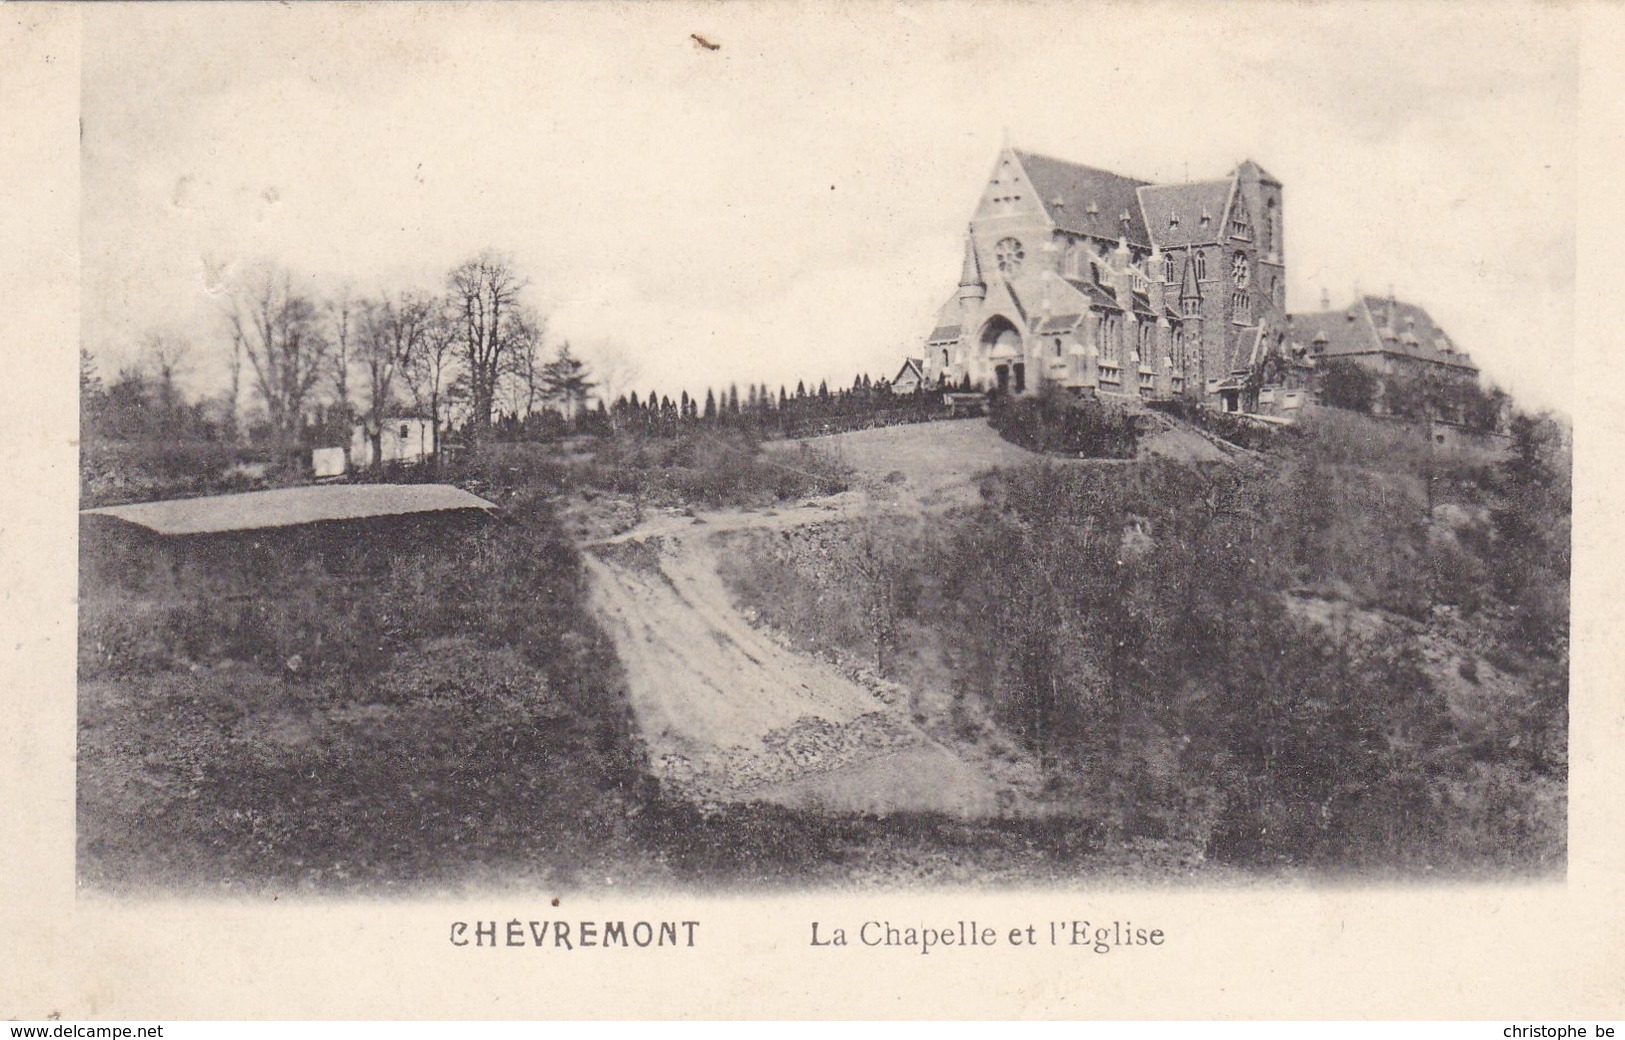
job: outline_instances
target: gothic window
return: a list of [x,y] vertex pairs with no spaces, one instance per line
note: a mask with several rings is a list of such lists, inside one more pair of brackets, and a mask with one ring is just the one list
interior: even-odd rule
[[1231,301],[1233,320],[1239,324],[1249,324],[1251,319],[1249,294],[1246,289],[1238,288],[1233,291]]
[[1183,316],[1189,318],[1195,318],[1200,317],[1200,299],[1191,297],[1185,298],[1182,302],[1182,308]]
[[1244,253],[1237,251],[1232,258],[1232,279],[1235,286],[1240,289],[1248,288],[1251,271],[1249,259]]
[[1195,272],[1197,280],[1204,280],[1208,278],[1207,269],[1207,260],[1205,250],[1197,252],[1195,259]]
[[1172,253],[1164,255],[1164,282],[1171,284],[1175,281],[1175,262]]
[[1025,254],[1021,243],[1013,237],[1007,237],[998,241],[995,246],[995,258],[999,271],[1008,276],[1015,276],[1019,271]]
[[1267,201],[1266,219],[1263,229],[1263,247],[1267,255],[1275,255],[1279,248],[1279,208],[1276,200],[1272,198]]

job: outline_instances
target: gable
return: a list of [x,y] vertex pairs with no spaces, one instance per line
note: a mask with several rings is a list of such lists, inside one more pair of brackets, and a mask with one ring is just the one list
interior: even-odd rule
[[1044,217],[1045,210],[1038,200],[1037,191],[1015,153],[1007,150],[1000,155],[987,182],[973,217],[973,221],[1005,217]]
[[990,315],[995,313],[1002,314],[1013,321],[1025,331],[1028,324],[1028,315],[1026,309],[1016,295],[1012,286],[1002,279],[996,279],[989,289],[983,308],[983,314]]
[[1238,179],[1234,181],[1229,205],[1226,212],[1221,233],[1223,240],[1253,241],[1255,234],[1252,218]]

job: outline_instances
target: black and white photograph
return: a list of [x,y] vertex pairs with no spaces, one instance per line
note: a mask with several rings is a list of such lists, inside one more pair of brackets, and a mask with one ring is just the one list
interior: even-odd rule
[[[1207,900],[1245,900],[1255,924],[1329,900],[1538,898],[1567,903],[1610,853],[1574,844],[1570,763],[1587,698],[1617,726],[1617,688],[1570,682],[1571,587],[1580,329],[1612,324],[1578,305],[1584,16],[1577,6],[1353,4],[113,4],[77,11],[77,344],[76,501],[59,515],[72,583],[71,755],[71,901],[110,915],[446,907],[423,950],[464,963],[486,947],[607,948],[591,972],[643,972],[657,950],[724,944],[706,906],[816,906],[758,942],[874,972],[884,956],[978,957],[977,909],[1019,897],[1096,908],[1092,918],[993,921],[1000,945],[1082,946],[1150,974],[1165,942],[1193,962],[1221,955],[1177,926]],[[873,910],[893,896],[940,908],[928,922]],[[1088,1015],[1041,992],[1005,1012]],[[1572,992],[1607,992],[1587,960]],[[1283,943],[1335,942],[1312,926]]]

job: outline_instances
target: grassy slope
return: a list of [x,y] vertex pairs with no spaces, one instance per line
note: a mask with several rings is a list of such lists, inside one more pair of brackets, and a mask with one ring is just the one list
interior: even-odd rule
[[587,616],[578,560],[543,504],[520,502],[500,522],[471,530],[381,526],[342,546],[298,532],[272,541],[216,543],[154,568],[114,572],[115,552],[87,536],[82,577],[80,684],[80,868],[85,881],[98,886],[293,887],[354,883],[412,886],[455,885],[493,873],[565,882],[580,875],[638,874],[643,868],[626,835],[627,803],[638,795],[640,772],[612,653]]
[[[1548,869],[1562,860],[1565,752],[1545,690],[1566,679],[1566,658],[1520,640],[1518,600],[1498,597],[1490,570],[1503,550],[1487,535],[1485,517],[1506,503],[1494,480],[1498,456],[1467,450],[1438,451],[1406,428],[1330,412],[1301,437],[1283,438],[1257,466],[1200,468],[1165,461],[1136,467],[1007,470],[986,483],[984,504],[927,526],[901,520],[828,525],[786,537],[743,536],[724,571],[743,604],[808,650],[881,665],[913,693],[919,712],[938,730],[989,743],[1042,741],[1055,756],[1055,782],[1076,794],[1075,810],[1117,834],[1166,833],[1214,851],[1222,831],[1251,828],[1299,834],[1289,846],[1228,841],[1236,859],[1378,869]],[[1127,771],[1120,750],[1102,759],[1081,730],[1099,730],[1114,689],[1134,690],[1127,726],[1145,759]],[[1298,719],[1250,767],[1238,766],[1234,744],[1271,720],[1255,702],[1258,681],[1288,688],[1268,709]],[[1029,709],[1032,675],[1056,675],[1062,699],[1039,729]],[[1234,819],[1247,769],[1274,786],[1251,825]],[[1299,810],[1313,790],[1359,839],[1339,841]],[[1359,740],[1370,742],[1375,767],[1355,771],[1343,764]],[[1289,646],[1347,659],[1332,673]],[[1207,806],[1187,805],[1177,793],[1210,789]],[[1216,683],[1237,685],[1234,707],[1210,692]],[[1286,752],[1303,759],[1286,774],[1271,764]],[[1191,748],[1217,755],[1218,768],[1193,759]],[[1316,692],[1328,681],[1344,691],[1326,702]],[[1204,673],[1199,658],[1233,662]],[[1213,830],[1191,826],[1206,812]]]

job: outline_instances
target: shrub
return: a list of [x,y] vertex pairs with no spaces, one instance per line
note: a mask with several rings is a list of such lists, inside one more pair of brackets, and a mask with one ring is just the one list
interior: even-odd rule
[[1045,384],[1036,396],[1022,397],[996,393],[990,399],[989,424],[1006,439],[1030,450],[1042,453],[1057,453],[1086,458],[1132,458],[1137,447],[1138,433],[1132,416],[1122,409],[1104,405],[1096,398],[1079,396],[1055,384]]
[[[113,572],[89,566],[81,598],[81,864],[96,883],[409,883],[463,876],[494,863],[545,874],[571,870],[618,837],[623,793],[636,790],[641,764],[612,648],[588,615],[581,563],[540,493],[514,495],[499,521],[419,525],[402,521],[148,546],[156,565]],[[149,791],[133,803],[123,791]]]

